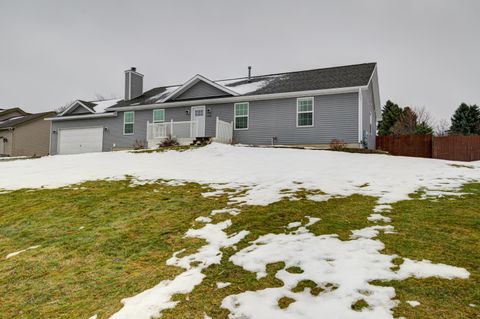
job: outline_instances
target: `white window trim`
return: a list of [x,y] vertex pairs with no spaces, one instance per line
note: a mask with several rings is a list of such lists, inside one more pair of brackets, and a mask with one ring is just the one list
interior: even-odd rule
[[[299,128],[313,127],[314,125],[314,112],[315,108],[314,97],[304,97],[300,98],[297,98],[296,103],[297,101],[296,116],[295,120],[296,122],[296,127]],[[303,114],[305,113],[312,113],[312,124],[310,125],[299,125],[298,116],[299,114]],[[300,112],[299,109],[299,101],[301,101],[302,100],[311,100],[312,102],[312,111],[304,111]]]
[[[134,135],[135,133],[135,111],[126,111],[128,112],[124,112],[123,123],[123,135]],[[126,123],[125,121],[126,115],[127,113],[131,113],[133,114],[133,118],[132,123]],[[133,132],[131,133],[126,133],[125,130],[125,124],[133,124]]]
[[[157,123],[161,123],[165,122],[165,109],[154,109],[152,112],[152,123]],[[156,122],[155,119],[155,111],[163,111],[163,119],[164,117],[163,121],[158,121]]]
[[[248,130],[249,128],[249,102],[239,102],[234,104],[234,130],[239,131],[244,130]],[[236,109],[238,104],[246,104],[247,106],[247,116],[246,114],[247,120],[247,127],[245,128],[236,128],[236,125],[237,117],[245,117],[245,115],[241,115],[237,116],[236,113]]]

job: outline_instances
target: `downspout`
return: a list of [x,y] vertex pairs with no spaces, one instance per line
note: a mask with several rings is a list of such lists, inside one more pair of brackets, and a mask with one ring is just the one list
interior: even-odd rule
[[362,145],[363,137],[363,101],[362,92],[361,88],[359,88],[358,93],[358,136],[359,144]]

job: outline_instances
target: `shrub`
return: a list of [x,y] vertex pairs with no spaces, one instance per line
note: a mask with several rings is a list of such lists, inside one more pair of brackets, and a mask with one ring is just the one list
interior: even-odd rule
[[168,137],[164,139],[161,143],[158,144],[159,147],[163,147],[178,146],[179,144],[175,137],[168,136]]
[[144,140],[135,140],[135,143],[133,145],[134,150],[139,150],[148,148],[147,147],[147,142]]
[[330,143],[330,148],[333,150],[339,151],[344,149],[346,148],[346,144],[343,140],[333,139],[332,139]]

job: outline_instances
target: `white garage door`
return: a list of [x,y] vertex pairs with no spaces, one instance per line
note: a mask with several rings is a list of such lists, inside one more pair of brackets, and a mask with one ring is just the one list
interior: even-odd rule
[[59,129],[58,154],[73,154],[93,152],[102,152],[103,134],[103,127],[96,127],[94,128],[63,129]]

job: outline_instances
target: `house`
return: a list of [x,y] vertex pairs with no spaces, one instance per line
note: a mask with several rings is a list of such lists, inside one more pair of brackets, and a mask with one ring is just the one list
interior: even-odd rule
[[50,112],[32,114],[28,113],[17,107],[18,108],[0,109],[0,156],[41,156],[49,154],[50,132],[50,123],[44,120],[46,117],[50,117],[56,113]]
[[381,111],[376,63],[361,64],[265,75],[251,76],[251,68],[246,77],[214,81],[198,74],[181,85],[157,87],[143,92],[143,76],[134,68],[125,71],[125,96],[123,100],[96,101],[77,100],[58,116],[51,118],[51,154],[66,154],[130,148],[137,142],[143,141],[151,147],[157,144],[168,136],[172,136],[185,145],[197,138],[207,137],[222,142],[230,142],[255,145],[305,145],[328,146],[332,139],[342,140],[351,147],[375,147],[376,122],[381,115]]

